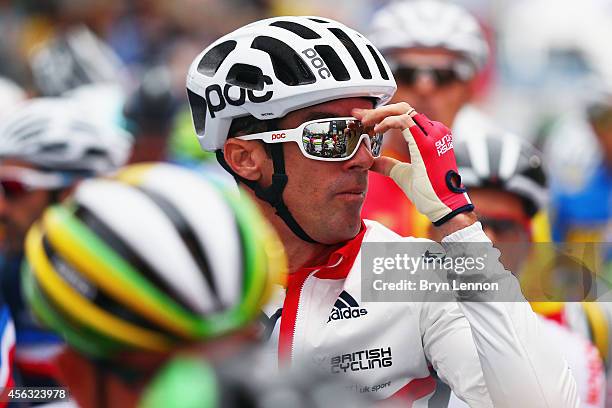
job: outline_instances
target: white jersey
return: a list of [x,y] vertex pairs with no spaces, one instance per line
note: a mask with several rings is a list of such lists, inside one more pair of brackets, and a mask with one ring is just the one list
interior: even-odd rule
[[[279,293],[277,299],[265,309],[274,325],[270,347],[284,360],[337,375],[352,383],[354,391],[379,399],[395,397],[412,402],[412,407],[426,407],[435,389],[435,381],[431,374],[432,370],[463,400],[473,407],[578,407],[576,386],[566,362],[542,339],[538,320],[527,302],[504,303],[380,302],[364,302],[361,298],[361,262],[354,262],[359,258],[361,242],[431,242],[423,239],[403,238],[375,222],[366,221],[366,226],[356,238],[331,255],[327,265],[298,271],[290,275],[286,293]],[[442,242],[488,242],[478,222],[445,238]],[[498,259],[499,252],[490,246],[494,259]],[[514,279],[501,265],[497,264],[501,271]]]
[[[602,360],[596,347],[584,337],[553,321],[541,317],[542,334],[547,338],[551,347],[555,347],[568,363],[576,382],[582,408],[605,408],[606,379]],[[449,408],[467,408],[468,406],[451,393]]]

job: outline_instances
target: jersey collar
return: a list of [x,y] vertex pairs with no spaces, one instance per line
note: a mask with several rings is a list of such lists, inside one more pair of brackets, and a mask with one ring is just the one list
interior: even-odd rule
[[289,276],[289,281],[296,280],[302,280],[307,276],[314,272],[316,277],[320,279],[342,279],[346,278],[354,263],[361,248],[361,244],[364,238],[367,228],[362,219],[360,232],[355,237],[348,241],[342,246],[331,253],[326,262],[320,265],[314,266],[303,267]]

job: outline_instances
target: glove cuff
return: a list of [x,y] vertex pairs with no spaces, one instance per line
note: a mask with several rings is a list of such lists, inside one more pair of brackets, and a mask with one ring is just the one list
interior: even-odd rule
[[456,209],[452,211],[440,219],[432,223],[435,227],[439,226],[443,224],[455,216],[461,213],[468,212],[470,212],[474,210],[474,206],[473,204],[470,204],[463,206]]

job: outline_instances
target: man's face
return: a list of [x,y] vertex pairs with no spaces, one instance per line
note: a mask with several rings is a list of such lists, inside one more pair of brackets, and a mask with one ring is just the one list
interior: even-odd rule
[[[0,226],[3,227],[5,236],[4,249],[10,254],[20,253],[23,248],[23,244],[25,236],[29,228],[42,214],[49,201],[49,192],[44,190],[37,190],[20,193],[15,193],[7,192],[3,193],[0,189]],[[17,160],[5,160],[0,163],[0,168],[3,166],[11,166],[27,168],[32,168],[32,166],[24,162]]]
[[474,188],[469,190],[469,196],[477,211],[479,218],[483,224],[484,231],[494,244],[509,242],[524,242],[530,240],[530,235],[529,228],[530,220],[524,209],[523,203],[519,197],[512,193],[498,190],[482,188]]
[[[350,160],[338,162],[327,162],[314,160],[304,157],[296,143],[289,142],[283,144],[288,182],[283,195],[285,203],[302,228],[316,241],[327,244],[334,244],[351,239],[359,232],[361,223],[361,211],[368,185],[368,169],[373,165],[373,157],[363,142],[357,152]],[[317,105],[290,113],[280,121],[280,128],[285,129],[294,128],[309,120],[331,117],[342,117],[351,116],[351,110],[355,108],[370,109],[374,106],[367,98],[347,98]]]
[[472,80],[464,82],[458,78],[453,78],[453,66],[460,61],[460,57],[451,51],[437,48],[416,49],[402,50],[391,55],[387,58],[398,66],[394,74],[399,88],[391,102],[407,102],[419,112],[424,114],[433,120],[439,121],[451,127],[458,111],[471,99]]
[[498,190],[482,188],[469,189],[469,196],[476,209],[479,220],[482,224],[485,233],[493,243],[501,252],[500,260],[505,267],[518,274],[522,266],[522,261],[526,259],[529,251],[529,244],[531,240],[530,227],[530,219],[525,212],[523,204],[520,198],[512,193]]

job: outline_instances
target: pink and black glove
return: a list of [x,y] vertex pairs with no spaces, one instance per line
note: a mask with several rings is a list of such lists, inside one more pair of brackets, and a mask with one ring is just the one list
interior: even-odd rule
[[424,114],[418,114],[412,117],[416,124],[402,131],[403,135],[409,146],[411,163],[398,163],[391,169],[390,176],[414,204],[419,212],[427,216],[434,225],[439,226],[461,212],[473,211],[474,207],[461,183],[461,179],[458,173],[453,147],[453,141],[451,131],[442,123],[429,120]]

